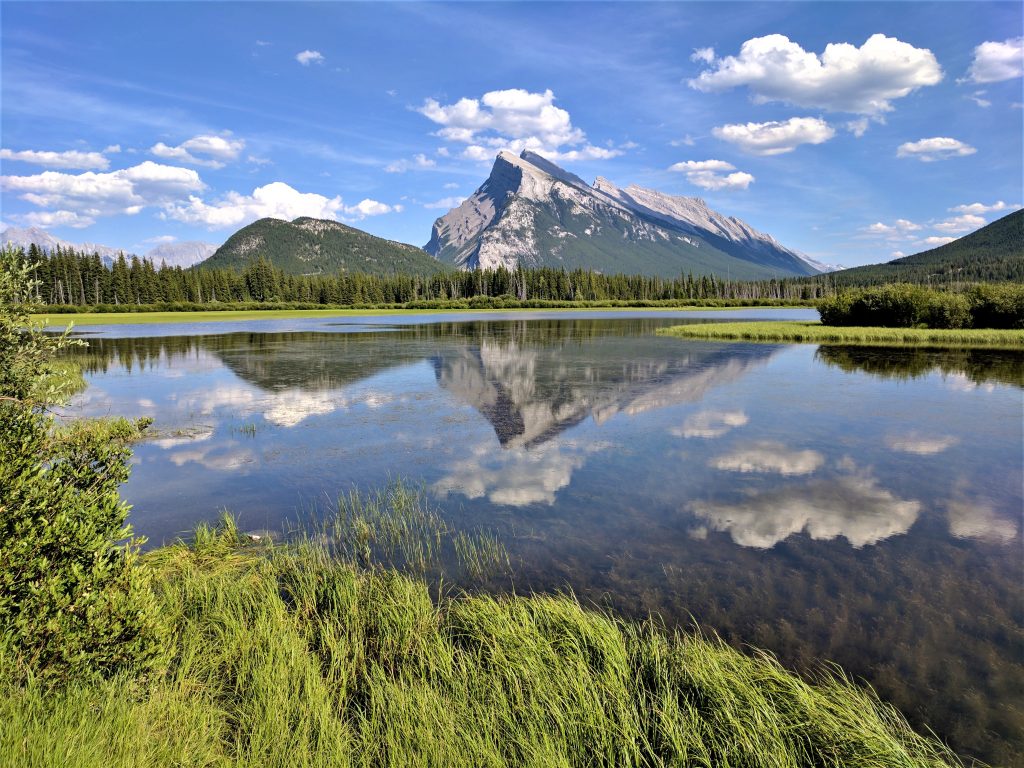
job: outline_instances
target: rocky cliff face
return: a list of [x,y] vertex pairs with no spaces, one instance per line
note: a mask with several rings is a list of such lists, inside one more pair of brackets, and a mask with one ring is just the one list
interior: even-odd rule
[[465,269],[525,266],[583,267],[609,273],[642,273],[675,276],[682,273],[730,275],[741,280],[787,274],[810,274],[818,271],[797,254],[738,220],[717,214],[696,198],[675,197],[634,186],[622,190],[600,177],[593,186],[538,155],[526,151],[519,156],[503,151],[497,156],[489,178],[470,198],[435,222],[431,239],[424,249],[441,260]]

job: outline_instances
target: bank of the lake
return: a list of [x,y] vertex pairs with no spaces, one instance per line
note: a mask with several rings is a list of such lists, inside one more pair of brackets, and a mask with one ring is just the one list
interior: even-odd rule
[[[440,594],[422,581],[387,567],[366,567],[332,556],[324,547],[251,544],[230,525],[218,532],[202,529],[192,545],[179,544],[153,551],[144,558],[169,635],[162,667],[146,681],[129,677],[77,682],[53,691],[32,678],[19,682],[0,674],[0,765],[116,768],[141,765],[380,766],[613,766],[706,765],[940,768],[961,763],[937,740],[914,733],[899,714],[867,690],[830,673],[809,684],[761,653],[742,654],[719,641],[692,634],[669,634],[655,625],[632,624],[582,607],[571,597]],[[0,642],[0,668],[13,669]]]
[[562,313],[596,311],[607,312],[634,312],[638,311],[689,312],[746,310],[810,309],[807,305],[789,303],[767,304],[728,304],[620,303],[544,303],[488,307],[463,306],[407,307],[308,309],[228,309],[206,310],[96,312],[42,312],[32,316],[34,320],[55,327],[63,327],[69,324],[77,326],[179,323],[199,323],[221,321],[237,321],[379,316],[418,316],[455,313],[476,314],[495,314],[511,312],[549,312]]
[[673,326],[658,330],[659,334],[684,338],[765,342],[781,342],[884,346],[979,347],[995,349],[1024,349],[1024,330],[978,329],[954,329],[825,326],[818,322],[792,321],[766,321],[762,322],[736,322]]

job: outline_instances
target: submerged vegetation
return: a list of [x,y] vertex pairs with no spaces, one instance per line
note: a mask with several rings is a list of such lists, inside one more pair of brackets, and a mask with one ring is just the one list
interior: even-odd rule
[[792,321],[773,321],[769,322],[737,322],[682,325],[659,330],[660,334],[689,338],[753,341],[758,342],[799,342],[829,344],[853,344],[879,346],[915,345],[941,347],[983,347],[997,349],[1024,349],[1024,330],[984,329],[956,329],[826,326],[816,322]]

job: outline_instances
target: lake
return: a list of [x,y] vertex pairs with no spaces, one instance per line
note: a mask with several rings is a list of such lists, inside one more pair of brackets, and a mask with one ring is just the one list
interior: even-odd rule
[[1022,543],[1022,397],[1024,354],[691,341],[655,335],[661,326],[718,319],[813,319],[813,310],[749,310],[738,312],[629,312],[466,314],[94,327],[81,334],[91,344],[82,357],[89,385],[67,410],[76,415],[152,416],[154,436],[136,445],[132,478],[124,489],[135,530],[159,545],[229,509],[246,529],[285,530],[323,513],[352,488],[377,489],[398,477],[422,487],[452,526],[493,530],[515,564],[509,586],[520,592],[571,589],[583,600],[636,618],[655,614],[669,626],[698,625],[737,645],[767,648],[793,669],[808,672],[827,659],[869,683],[920,727],[927,725],[963,752],[1006,766],[1024,760],[1024,550]]

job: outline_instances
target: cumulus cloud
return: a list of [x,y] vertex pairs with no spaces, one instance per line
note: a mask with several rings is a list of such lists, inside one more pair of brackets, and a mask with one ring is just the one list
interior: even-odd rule
[[0,186],[19,195],[23,199],[41,208],[59,209],[48,214],[37,214],[37,219],[43,219],[46,215],[69,218],[72,213],[79,217],[79,221],[94,220],[98,217],[121,214],[135,215],[148,206],[164,204],[206,188],[198,174],[193,170],[146,161],[138,165],[107,173],[86,172],[81,174],[69,174],[51,171],[29,176],[0,176]]
[[804,531],[815,540],[831,540],[842,536],[856,549],[908,531],[917,518],[921,505],[918,501],[900,499],[887,490],[879,487],[871,476],[854,474],[812,481],[804,485],[792,486],[765,492],[752,492],[736,503],[695,502],[689,505],[688,510],[713,530],[728,532],[734,542],[742,546],[769,549],[789,537]]
[[906,219],[897,219],[891,224],[886,224],[882,222],[876,222],[862,229],[863,233],[870,236],[883,237],[889,240],[903,240],[913,238],[910,233],[921,230],[922,226]]
[[436,166],[436,161],[428,157],[424,154],[420,153],[413,156],[413,159],[402,159],[391,163],[386,166],[384,170],[388,173],[403,173],[411,169],[428,169]]
[[208,204],[196,195],[189,196],[187,204],[173,203],[165,206],[164,213],[167,217],[188,223],[204,225],[212,229],[236,226],[266,217],[289,220],[305,216],[324,219],[338,219],[346,216],[359,220],[364,218],[402,210],[401,205],[389,205],[370,199],[365,199],[352,206],[345,206],[340,195],[330,198],[314,193],[302,193],[283,182],[274,182],[254,189],[252,195],[245,195],[232,191],[219,200]]
[[891,450],[919,455],[933,455],[943,452],[959,442],[955,436],[925,436],[915,433],[905,435],[888,437],[886,443]]
[[322,64],[325,60],[325,58],[319,51],[306,49],[295,55],[295,60],[303,66],[309,66],[313,63]]
[[458,207],[466,198],[459,196],[452,196],[428,203],[423,203],[423,207],[427,209],[432,209],[449,210]]
[[897,157],[909,157],[918,159],[924,162],[928,162],[973,154],[977,151],[974,147],[955,139],[947,137],[934,137],[912,142],[907,142],[900,145],[897,150]]
[[974,58],[965,79],[975,83],[986,83],[1003,81],[1024,76],[1024,37],[1016,37],[1001,42],[987,41],[977,46],[974,51]]
[[756,155],[769,156],[787,153],[792,151],[802,144],[822,144],[835,136],[835,130],[821,118],[795,117],[785,121],[776,121],[761,123],[731,124],[714,128],[712,132],[715,137],[734,144],[744,151]]
[[224,167],[226,163],[236,160],[245,147],[244,140],[231,138],[229,133],[222,135],[198,135],[174,147],[159,142],[149,149],[155,156],[188,164],[205,166],[217,169]]
[[53,168],[58,168],[82,170],[106,170],[109,166],[109,161],[101,152],[62,151],[64,152],[27,150],[15,151],[5,148],[0,150],[0,160],[17,161]]
[[695,49],[689,60],[696,62],[702,62],[709,65],[714,63],[716,56],[713,48],[710,47],[701,48]]
[[56,226],[65,226],[73,228],[82,228],[90,226],[96,222],[94,218],[71,211],[63,210],[56,211],[36,211],[21,215],[19,219],[29,226],[45,229]]
[[748,473],[764,473],[779,474],[788,476],[809,474],[817,470],[824,462],[824,457],[821,453],[811,450],[796,451],[788,449],[783,444],[772,442],[760,442],[718,457],[710,462],[710,466],[720,470]]
[[738,55],[715,59],[712,68],[689,81],[690,86],[700,91],[711,92],[746,86],[757,103],[780,101],[798,106],[878,116],[893,109],[892,101],[906,96],[918,88],[937,84],[944,75],[932,52],[881,34],[872,35],[860,48],[848,43],[829,43],[821,55],[807,51],[784,35],[773,34],[748,40],[742,45]]
[[746,189],[756,178],[749,173],[737,171],[734,165],[724,161],[714,159],[701,161],[685,161],[673,164],[668,170],[684,173],[688,181],[697,186],[711,190],[734,189]]
[[923,245],[935,247],[943,245],[958,239],[956,237],[948,236],[930,236],[918,241]]
[[550,88],[542,93],[533,93],[520,88],[487,92],[480,99],[463,98],[451,105],[443,105],[434,99],[427,99],[417,111],[441,127],[434,134],[448,141],[467,145],[461,155],[470,160],[489,160],[502,148],[518,154],[527,149],[554,161],[567,161],[611,158],[622,154],[622,149],[599,147],[588,143],[585,133],[573,125],[568,111],[554,105],[555,97]]
[[970,204],[959,205],[949,209],[952,212],[965,214],[980,215],[993,212],[1012,211],[1022,208],[1021,204],[1008,204],[1001,200],[990,205],[986,205],[982,203],[978,202]]
[[749,419],[743,411],[719,411],[708,410],[695,413],[688,417],[681,428],[673,428],[669,430],[672,435],[685,438],[715,438],[720,437],[735,428],[746,425]]
[[972,214],[965,214],[934,224],[934,229],[947,233],[964,233],[973,231],[985,225],[986,221],[983,217]]

